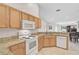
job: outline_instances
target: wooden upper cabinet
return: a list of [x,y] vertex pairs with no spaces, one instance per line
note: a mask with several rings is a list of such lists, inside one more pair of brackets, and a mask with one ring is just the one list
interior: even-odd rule
[[39,28],[41,28],[42,22],[41,24],[41,19],[38,19],[39,24],[38,27]]
[[22,20],[29,20],[29,18],[28,14],[24,13],[22,13]]
[[40,28],[41,26],[41,20],[40,19],[35,17],[34,19],[36,28]]
[[34,21],[34,16],[30,15],[29,15],[28,19],[29,17],[29,21]]
[[24,13],[22,13],[22,19],[26,19],[26,20],[35,22],[35,27],[36,29],[41,27],[41,20],[38,18],[28,14]]
[[2,4],[0,4],[0,27],[2,28],[6,27],[7,29],[9,26],[9,7],[6,6]]
[[38,18],[26,13],[20,11],[11,7],[7,6],[3,4],[0,4],[0,28],[17,28],[17,29],[21,28],[21,20],[24,19],[31,21],[34,21],[35,23],[35,28],[40,28],[41,26],[41,20]]
[[39,24],[39,22],[37,18],[35,17],[34,19],[35,23],[35,27],[38,28]]
[[21,26],[21,12],[13,8],[10,8],[10,27],[13,28],[20,28]]

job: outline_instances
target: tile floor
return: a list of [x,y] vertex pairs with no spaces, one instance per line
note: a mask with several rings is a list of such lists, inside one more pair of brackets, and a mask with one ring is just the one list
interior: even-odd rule
[[79,43],[75,43],[68,41],[69,48],[68,46],[68,48],[70,49],[66,50],[60,48],[54,47],[48,48],[44,48],[37,54],[40,55],[79,55]]
[[40,55],[79,55],[79,51],[69,50],[65,50],[60,48],[54,47],[50,47],[52,48],[44,48],[37,54]]

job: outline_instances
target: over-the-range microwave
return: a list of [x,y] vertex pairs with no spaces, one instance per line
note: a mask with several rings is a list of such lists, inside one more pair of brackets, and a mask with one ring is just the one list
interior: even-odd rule
[[35,29],[35,22],[27,20],[22,20],[21,24],[22,23],[22,25],[21,25],[23,30]]

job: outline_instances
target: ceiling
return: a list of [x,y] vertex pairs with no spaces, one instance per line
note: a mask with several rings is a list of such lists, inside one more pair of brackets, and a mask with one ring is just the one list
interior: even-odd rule
[[41,19],[50,24],[59,23],[67,22],[71,22],[79,20],[79,3],[41,3],[39,4],[40,10],[40,15]]

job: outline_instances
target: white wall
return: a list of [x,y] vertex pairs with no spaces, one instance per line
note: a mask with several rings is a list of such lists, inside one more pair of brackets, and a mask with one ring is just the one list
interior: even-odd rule
[[66,32],[66,29],[61,29],[61,25],[62,26],[74,25],[78,30],[77,21],[69,21],[71,22],[66,22],[56,23],[58,24],[57,27],[57,31],[61,32],[63,32],[61,31]]
[[39,32],[55,32],[56,25],[54,24],[52,25],[51,23],[52,28],[53,29],[49,30],[50,23],[49,25],[46,21],[42,20],[42,26],[39,30]]
[[37,30],[40,32],[46,32],[47,30],[46,31],[47,27],[46,22],[42,20],[41,21],[41,28]]
[[55,32],[61,32],[61,25],[57,24],[55,26]]
[[[57,25],[53,24],[48,24],[47,29],[48,32],[55,32],[55,26]],[[49,29],[49,26],[53,27],[51,28],[53,29]]]
[[39,17],[39,9],[38,4],[34,3],[7,3],[5,4],[15,8],[25,12],[35,16]]
[[77,21],[74,23],[77,25],[76,29],[77,27],[77,32],[79,32],[79,21]]

